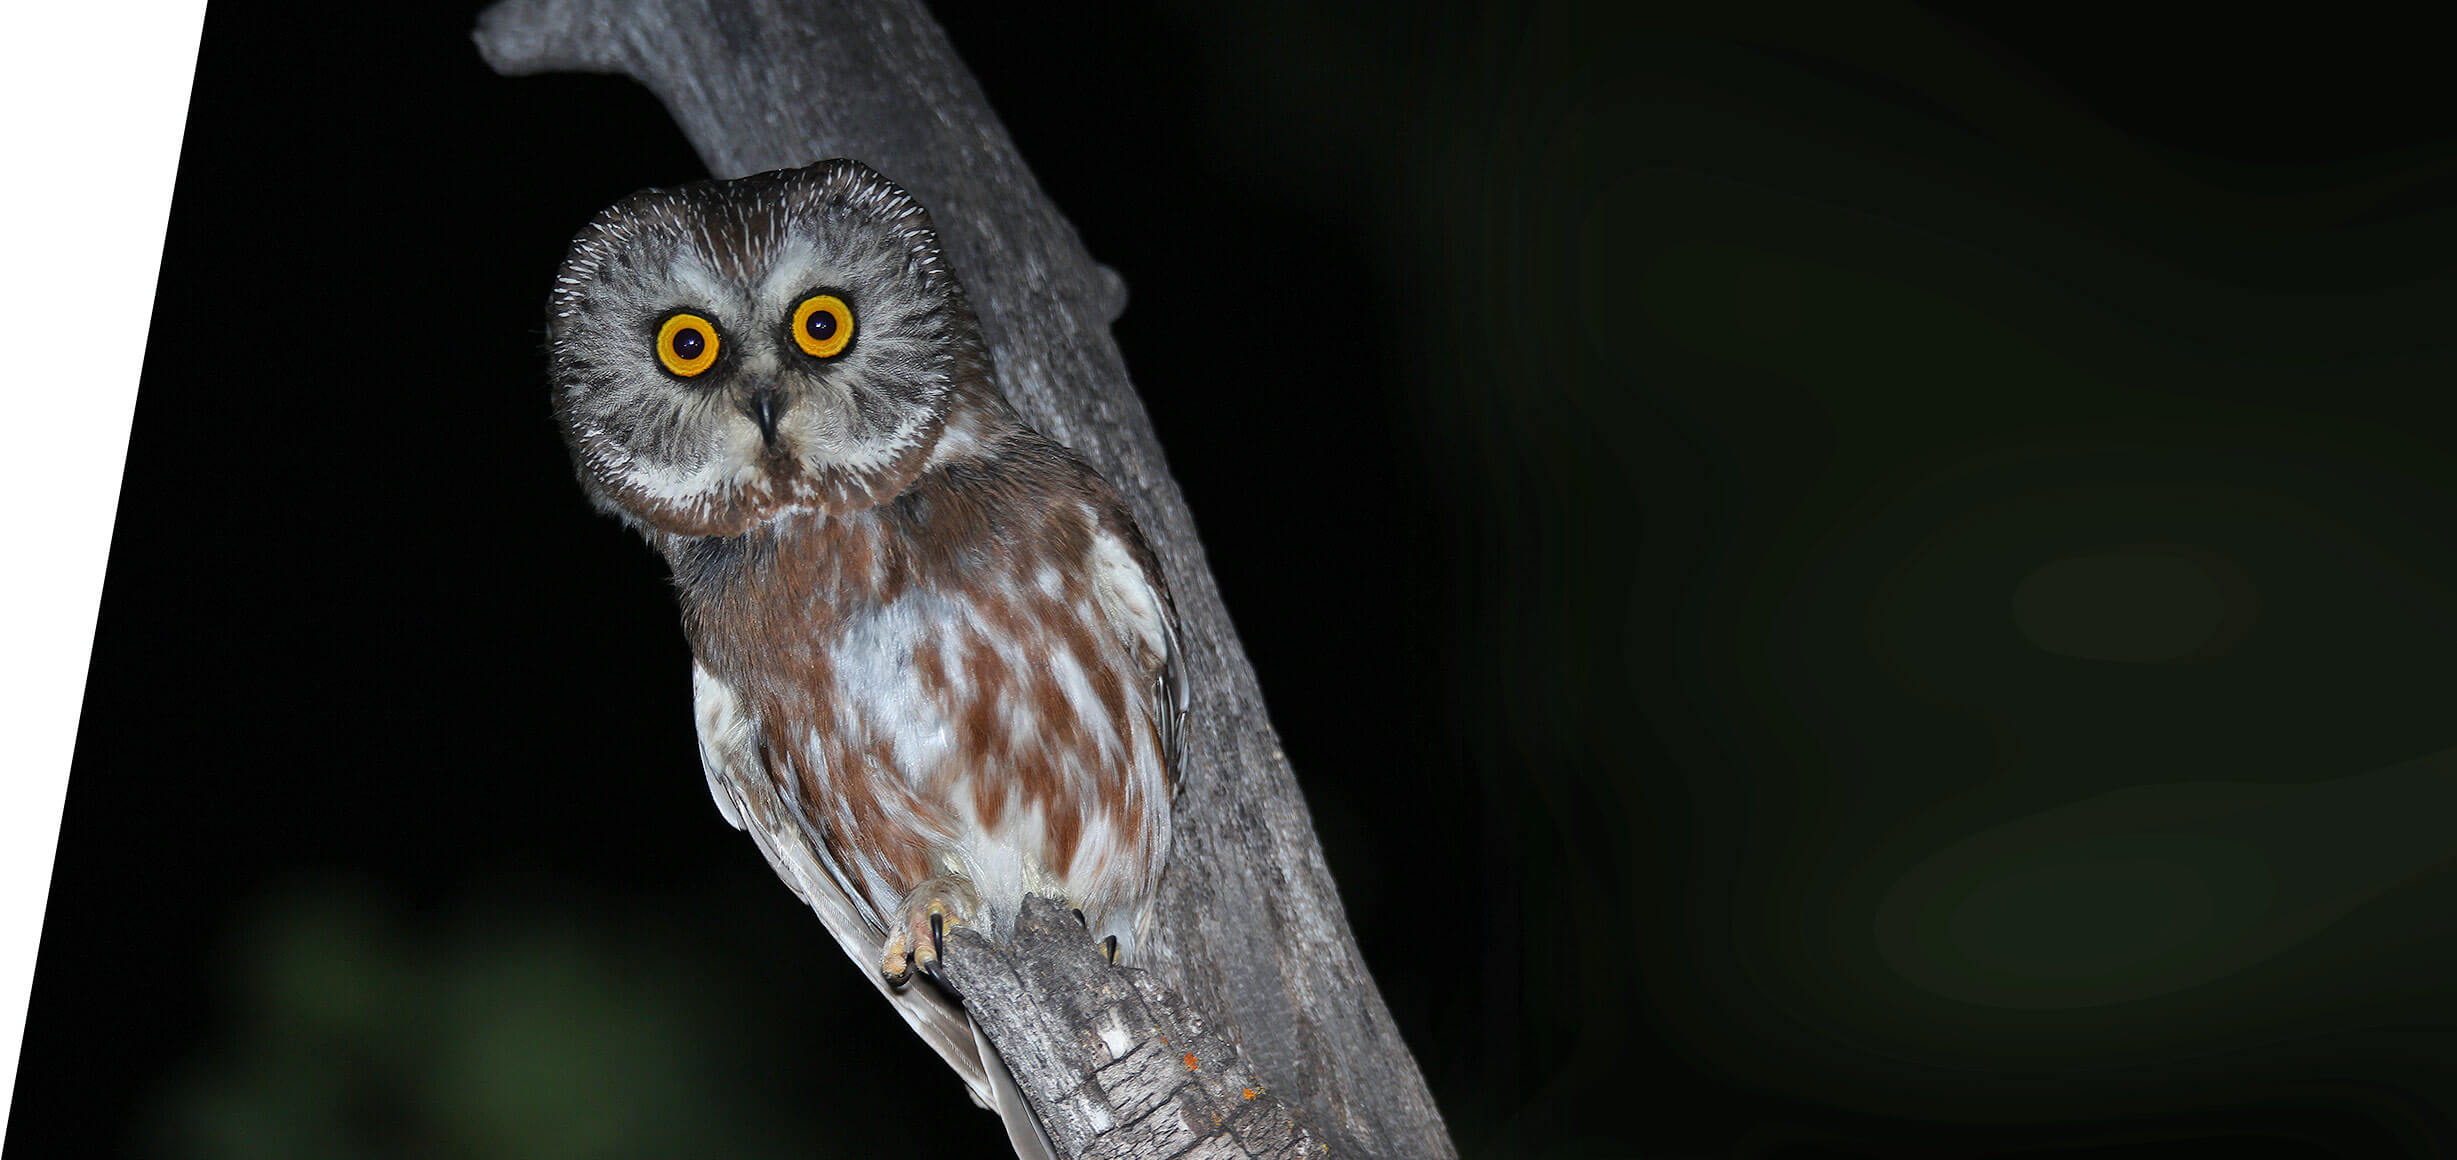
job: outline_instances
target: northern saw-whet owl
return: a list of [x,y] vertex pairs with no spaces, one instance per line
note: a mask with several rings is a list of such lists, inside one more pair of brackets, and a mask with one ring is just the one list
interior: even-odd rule
[[910,973],[933,968],[948,925],[1008,931],[1027,891],[1065,901],[1118,959],[1133,958],[1166,853],[1186,696],[1173,606],[1157,563],[1119,494],[1079,458],[1023,422],[998,391],[984,337],[924,209],[903,190],[856,161],[836,160],[756,176],[641,191],[603,212],[576,237],[549,299],[553,405],[588,497],[639,532],[669,562],[694,660],[691,677],[702,760],[713,799],[985,1105],[996,1105],[997,1068],[953,1001]]

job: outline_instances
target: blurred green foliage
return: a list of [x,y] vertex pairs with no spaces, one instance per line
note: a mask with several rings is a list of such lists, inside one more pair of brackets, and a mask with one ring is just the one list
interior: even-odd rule
[[335,1160],[449,1156],[470,1158],[785,1157],[879,1154],[905,1135],[895,1117],[916,1115],[901,1098],[916,1086],[936,1132],[960,1148],[981,1141],[964,1118],[957,1081],[917,1051],[830,943],[788,941],[792,916],[728,905],[721,895],[613,900],[571,887],[497,885],[424,917],[362,882],[313,878],[266,892],[232,936],[221,969],[224,1031],[158,1095],[144,1152],[187,1160]]

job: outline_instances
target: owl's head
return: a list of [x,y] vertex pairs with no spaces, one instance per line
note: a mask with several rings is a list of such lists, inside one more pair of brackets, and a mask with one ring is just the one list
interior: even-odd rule
[[986,350],[963,290],[944,264],[929,216],[907,193],[860,163],[842,159],[737,179],[641,191],[605,211],[576,237],[548,303],[554,405],[584,487],[599,506],[643,527],[686,536],[731,536],[789,510],[847,511],[891,499],[917,476],[939,433],[954,385],[989,373]]

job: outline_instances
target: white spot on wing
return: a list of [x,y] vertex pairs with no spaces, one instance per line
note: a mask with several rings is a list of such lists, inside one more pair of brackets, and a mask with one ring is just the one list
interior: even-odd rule
[[1119,537],[1097,529],[1093,538],[1092,563],[1096,592],[1113,625],[1148,657],[1156,659],[1168,656],[1170,635],[1160,600],[1136,559]]

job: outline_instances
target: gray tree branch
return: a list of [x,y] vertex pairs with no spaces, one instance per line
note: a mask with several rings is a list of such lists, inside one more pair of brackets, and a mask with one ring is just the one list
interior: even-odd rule
[[[1454,1156],[1439,1114],[1357,950],[1302,800],[1175,483],[1108,328],[1125,303],[1121,280],[1091,259],[1074,230],[1040,190],[977,86],[917,0],[505,0],[482,14],[475,40],[488,63],[506,76],[571,70],[631,75],[660,97],[716,176],[736,176],[839,156],[861,159],[906,187],[931,210],[947,254],[977,307],[1004,393],[1035,426],[1088,458],[1126,497],[1162,562],[1179,608],[1194,701],[1169,863],[1144,951],[1151,971],[1184,1002],[1144,988],[1135,993],[1152,1027],[1199,1025],[1261,1079],[1259,1089],[1292,1105],[1315,1139],[1337,1155],[1423,1158]],[[996,969],[1028,981],[1041,1011],[1079,1010],[1082,1003],[1040,988],[1080,982],[1027,946],[999,948],[995,964],[951,962],[986,1004]],[[1096,1061],[1051,1037],[1046,1057],[1091,1067]],[[1094,1071],[1116,1076],[1123,1059],[1103,1060],[1080,1078],[1106,1091]],[[1013,1064],[1033,1046],[992,1038]],[[1083,60],[1050,62],[1053,68],[1098,67]],[[1045,1092],[1082,1091],[1050,1079]]]
[[1253,1075],[1250,1063],[1148,971],[1111,966],[1070,912],[1047,900],[1028,896],[1015,932],[1005,943],[994,943],[975,929],[958,929],[941,973],[996,1045],[1058,1154],[1083,1160],[1142,1160],[1160,1157],[1201,1157],[1207,1160],[1308,1160],[1325,1152],[1293,1111]]

